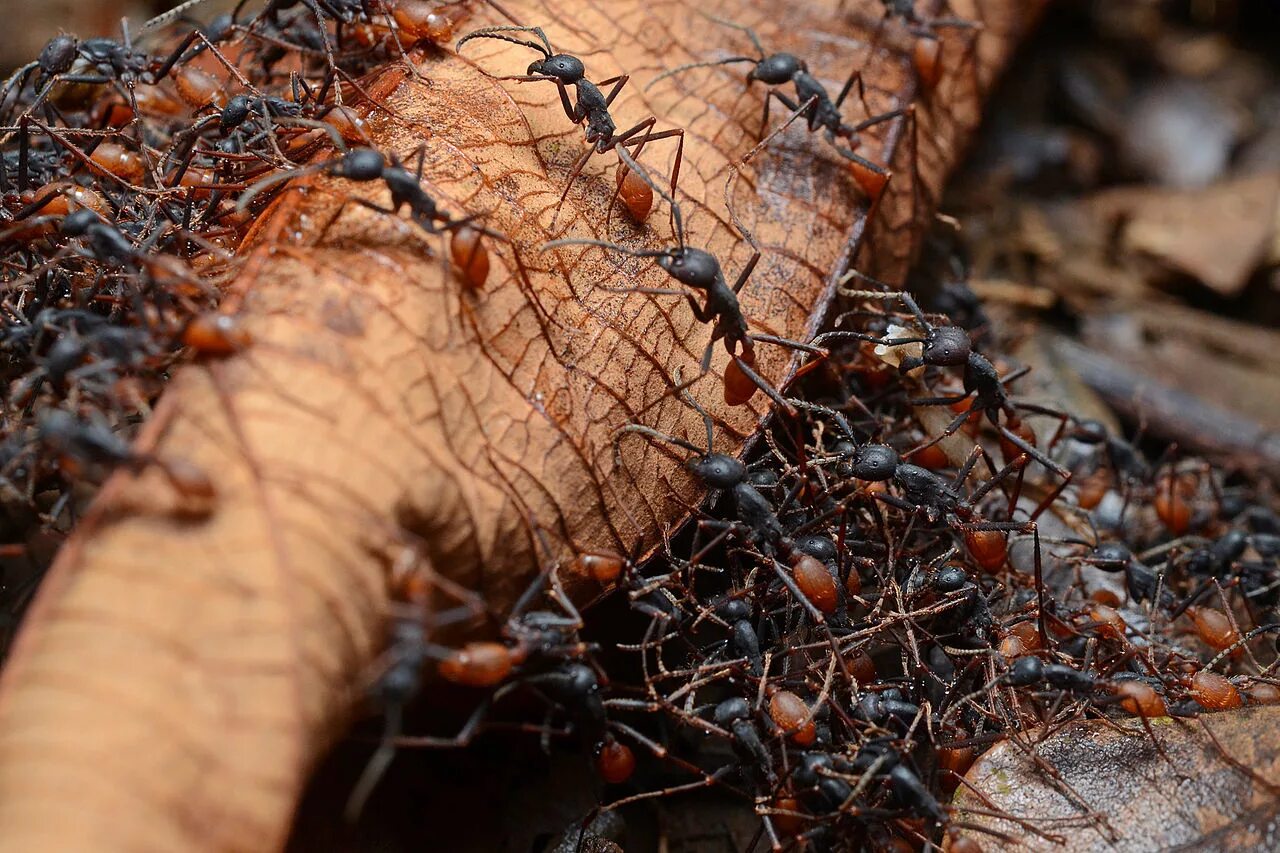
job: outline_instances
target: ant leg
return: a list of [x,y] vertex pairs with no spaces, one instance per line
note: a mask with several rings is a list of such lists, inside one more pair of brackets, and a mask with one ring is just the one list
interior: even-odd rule
[[875,176],[859,180],[855,171],[855,179],[866,194],[872,198],[873,202],[877,203],[883,195],[884,189],[893,175],[891,170],[858,155],[851,149],[834,142],[834,135],[831,135],[830,143],[832,148],[842,157]]
[[[672,230],[683,240],[682,227],[678,225],[676,218],[675,197],[677,190],[682,162],[685,133],[683,128],[670,129],[655,133],[651,131],[656,122],[656,117],[651,117],[616,137],[614,145],[616,149],[620,146],[619,153],[620,159],[623,159],[621,153],[634,135],[642,128],[647,129],[633,155],[629,155],[632,160],[637,160],[645,145],[650,142],[673,138],[678,139],[669,185],[669,203],[672,207],[670,214]],[[621,189],[620,185],[614,195],[614,201]]]
[[732,286],[732,289],[735,294],[739,294],[743,287],[753,272],[761,257],[761,253],[757,248],[740,273],[736,281]]
[[909,398],[906,402],[911,405],[916,406],[932,406],[949,405],[967,400],[971,396],[968,394],[957,395],[919,398]]
[[454,737],[418,736],[397,735],[390,742],[395,746],[426,748],[466,748],[481,730],[483,721],[496,701],[517,686],[520,682],[510,682],[496,691],[480,703]]
[[584,167],[596,150],[594,146],[589,146],[583,154],[575,163],[571,169],[564,189],[554,208],[553,216],[549,228],[554,229],[560,211],[574,182],[581,173]]
[[621,799],[602,807],[602,811],[610,811],[635,802],[676,794],[708,787],[720,783],[720,779],[732,771],[732,767],[727,766],[721,768],[709,775],[703,774],[703,778],[697,781],[633,795]]
[[[730,535],[734,533],[749,533],[749,529],[737,522],[711,519],[700,519],[696,526],[696,534],[700,534],[704,529],[719,530],[716,536],[712,537],[706,544],[696,548],[692,553],[688,561],[691,565],[700,563],[702,559]],[[698,545],[697,535],[693,544]]]
[[670,435],[644,425],[632,423],[621,427],[615,434],[613,441],[615,452],[615,458],[620,458],[620,442],[624,433],[637,433],[656,440],[676,445],[696,454],[703,454],[703,450],[687,440]]
[[[765,100],[764,118],[760,132],[761,136],[756,146],[738,161],[740,165],[744,165],[748,162],[773,138],[787,128],[790,124],[810,110],[818,102],[818,96],[814,95],[802,103],[798,103],[775,89],[770,89]],[[768,117],[770,98],[776,99],[786,107],[791,112],[787,119],[776,128],[765,135],[765,131],[768,125]]]
[[359,818],[372,793],[385,774],[394,758],[397,749],[395,739],[400,735],[403,715],[403,707],[399,702],[385,709],[384,733],[378,747],[370,758],[350,794],[344,810],[344,818],[350,824],[354,824]]
[[870,117],[850,127],[849,130],[854,134],[887,121],[906,115],[910,110],[905,108],[891,111]]
[[[1000,435],[1043,466],[1069,481],[1072,475],[1070,471],[1053,460],[1021,437],[1014,433],[1005,426],[997,424],[996,428]],[[962,413],[967,417],[969,412]]]
[[579,114],[578,107],[570,101],[566,84],[558,77],[554,79],[557,86],[562,107],[568,119],[575,124],[581,123],[584,117]]
[[[671,762],[691,773],[702,777],[702,784],[709,787],[720,782],[716,774],[708,774],[700,768],[690,762],[671,754],[668,749],[627,724],[616,721],[609,721],[609,728],[624,734],[638,743],[644,746],[657,758]],[[686,714],[677,714],[682,719],[687,719]]]
[[623,74],[597,82],[597,87],[603,88],[613,84],[613,88],[605,98],[605,105],[610,106],[623,87],[627,84],[630,75]]
[[954,488],[964,483],[972,471],[978,459],[982,456],[983,452],[981,446],[975,445],[963,465],[959,468],[952,484]]
[[20,121],[18,133],[19,139],[18,182],[19,193],[25,191],[29,184],[29,153],[30,149],[28,125],[26,119]]
[[[1019,454],[1019,456],[997,471],[993,471],[992,477],[976,489],[969,499],[972,504],[981,500],[992,490],[998,486],[1012,473],[1017,471],[1020,478],[1026,467],[1026,454]],[[992,461],[987,455],[985,451],[979,446],[974,449],[980,452],[987,461],[989,469],[993,469]],[[1021,482],[1019,478],[1019,489]],[[955,485],[959,485],[959,480]]]
[[714,422],[709,412],[698,403],[691,395],[684,391],[680,391],[678,395],[683,401],[700,415],[704,423],[706,443],[706,453],[711,454],[714,450],[713,438],[714,434]]
[[199,30],[193,30],[179,43],[177,47],[161,64],[155,71],[151,72],[151,77],[153,84],[158,82],[168,75],[169,71],[174,67],[185,52],[199,37]]
[[873,495],[875,500],[881,501],[894,507],[907,512],[912,513],[916,511],[918,507],[901,498],[882,492],[878,492]]
[[[937,444],[958,431],[971,415],[971,411],[965,410],[957,415],[940,434],[926,442],[910,450],[907,455],[916,453]],[[940,405],[952,402],[957,402],[967,399],[967,395],[958,398],[949,400],[945,398],[925,398],[943,401],[936,403],[919,403],[923,405]],[[919,401],[912,400],[912,404]],[[908,360],[904,359],[904,364]]]

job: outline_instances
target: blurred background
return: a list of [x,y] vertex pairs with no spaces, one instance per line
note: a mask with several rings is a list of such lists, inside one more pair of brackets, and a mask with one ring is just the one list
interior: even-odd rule
[[50,37],[61,30],[83,37],[119,34],[121,18],[128,16],[131,25],[138,26],[154,15],[176,6],[172,0],[0,0],[0,15],[6,23],[6,33],[0,40],[0,64],[6,71],[34,58]]

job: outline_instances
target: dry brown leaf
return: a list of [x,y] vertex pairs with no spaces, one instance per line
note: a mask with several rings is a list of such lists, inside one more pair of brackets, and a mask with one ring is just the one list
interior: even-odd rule
[[[1004,741],[981,758],[966,777],[979,794],[962,787],[956,799],[960,819],[1010,836],[1001,845],[1062,853],[1188,849],[1228,851],[1274,851],[1280,844],[1280,757],[1274,732],[1280,721],[1280,708],[1262,707],[1242,711],[1203,715],[1197,720],[1162,718],[1149,721],[1159,749],[1137,719],[1071,724],[1033,748],[1050,770],[1046,771],[1029,756],[1027,746]],[[991,818],[992,810],[1002,810],[1019,821]],[[1061,839],[1060,844],[1027,829],[1027,825]],[[976,841],[994,846],[991,837],[972,832]]]
[[[676,298],[609,292],[607,285],[670,285],[651,265],[589,249],[538,250],[552,235],[603,236],[612,158],[593,158],[551,234],[551,210],[582,142],[548,86],[499,82],[482,73],[522,72],[530,58],[521,48],[486,42],[462,59],[444,50],[421,60],[421,82],[393,69],[370,83],[407,122],[374,121],[379,145],[405,154],[426,143],[425,185],[450,211],[485,211],[485,225],[510,236],[511,245],[491,244],[495,268],[481,294],[467,294],[438,261],[438,246],[406,222],[342,203],[352,186],[324,179],[298,184],[260,224],[252,255],[232,295],[256,343],[234,358],[192,366],[177,375],[142,440],[158,454],[195,463],[213,475],[220,499],[208,519],[178,518],[170,488],[155,471],[112,479],[52,570],[0,686],[0,850],[203,850],[279,848],[298,794],[316,759],[350,718],[385,628],[387,569],[409,543],[421,543],[436,570],[481,593],[500,611],[526,583],[534,566],[587,550],[652,545],[700,496],[675,454],[636,439],[614,460],[616,429],[633,420],[697,437],[697,417],[665,395],[678,370],[692,376],[709,333]],[[757,138],[762,92],[727,71],[692,74],[642,93],[642,84],[665,68],[734,48],[738,34],[708,25],[695,8],[755,26],[767,43],[806,56],[817,74],[838,85],[851,67],[864,66],[871,110],[905,106],[916,94],[908,53],[868,46],[883,6],[868,0],[844,18],[814,4],[743,0],[704,3],[646,0],[603,3],[503,1],[517,20],[544,25],[557,46],[584,56],[593,77],[634,75],[613,111],[623,127],[654,112],[660,124],[689,130],[680,190],[693,244],[714,252],[734,276],[750,252],[729,227],[723,195],[728,168]],[[945,175],[978,120],[982,98],[1035,5],[1010,0],[952,2],[954,12],[983,20],[976,64],[959,31],[949,31],[944,81],[908,121],[885,126],[865,139],[862,154],[894,164],[896,176],[867,239],[863,203],[844,164],[796,126],[753,163],[737,186],[736,208],[766,252],[742,299],[753,328],[799,338],[816,330],[832,299],[834,277],[861,246],[875,249],[864,265],[892,275],[908,263]],[[717,450],[738,452],[765,410],[722,406],[719,351],[714,372],[693,389],[718,418]],[[649,246],[671,241],[661,208],[641,230],[615,215],[607,237]],[[762,351],[762,372],[780,381],[789,355]],[[503,23],[488,5],[478,5],[466,28]],[[661,172],[671,146],[659,142],[643,158]],[[544,531],[552,553],[535,556],[533,525]]]
[[1192,276],[1225,297],[1238,296],[1253,273],[1267,257],[1277,236],[1277,215],[1280,211],[1280,173],[1268,172],[1227,181],[1203,189],[1175,190],[1152,188],[1123,188],[1106,191],[1084,203],[1097,217],[1124,221],[1122,244],[1131,251],[1147,255],[1167,269]]

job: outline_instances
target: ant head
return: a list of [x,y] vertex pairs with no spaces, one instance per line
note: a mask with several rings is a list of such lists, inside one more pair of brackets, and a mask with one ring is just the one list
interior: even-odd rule
[[752,609],[750,604],[741,598],[728,598],[721,602],[717,609],[720,616],[727,621],[732,622],[748,619],[752,616]]
[[585,78],[585,67],[581,60],[571,55],[563,54],[558,54],[533,62],[528,66],[527,73],[531,75],[540,74],[551,76],[566,84],[573,85]]
[[923,350],[923,358],[927,364],[938,366],[962,366],[967,363],[972,345],[968,332],[957,326],[936,327],[929,331]]
[[355,148],[344,154],[337,166],[333,171],[334,175],[357,181],[372,181],[380,177],[386,164],[386,160],[381,152],[371,148]]
[[819,771],[832,768],[834,764],[832,756],[824,752],[818,752],[814,751],[803,754],[794,772],[795,781],[803,787],[811,787],[817,784],[819,780],[824,775]]
[[1096,420],[1079,420],[1071,434],[1076,440],[1089,444],[1096,444],[1104,442],[1108,437],[1108,431],[1104,424]]
[[933,579],[933,588],[943,594],[959,591],[968,583],[968,576],[963,567],[954,564],[945,566],[936,573]]
[[249,115],[251,107],[251,101],[249,97],[244,95],[236,95],[229,100],[220,114],[219,123],[224,132],[232,128],[238,127],[246,121]]
[[1132,556],[1128,548],[1119,542],[1108,542],[1099,545],[1087,560],[1090,564],[1101,570],[1113,573],[1123,571],[1129,566]]
[[746,476],[746,466],[735,458],[720,453],[710,453],[705,456],[692,459],[688,464],[689,469],[711,489],[730,489],[742,483]]
[[1029,655],[1016,659],[1007,671],[1006,680],[1009,684],[1016,686],[1028,686],[1036,683],[1043,679],[1044,665],[1039,658]]
[[39,67],[47,74],[51,75],[65,72],[69,70],[75,58],[78,42],[75,36],[63,33],[50,40],[41,51],[38,58]]
[[734,697],[723,701],[715,707],[714,717],[717,724],[723,726],[728,725],[738,720],[745,719],[750,716],[750,707],[746,700],[741,697]]
[[768,85],[781,85],[790,81],[797,72],[807,70],[804,62],[795,56],[787,53],[776,53],[759,61],[753,69],[747,75],[748,80],[758,80]]
[[882,444],[868,444],[859,449],[855,454],[851,467],[852,476],[861,480],[873,482],[883,482],[891,478],[899,467],[900,459],[897,453],[892,447]]
[[571,663],[566,666],[565,672],[568,677],[569,691],[581,696],[587,696],[599,690],[599,680],[595,672],[587,665],[580,663]]
[[825,563],[833,562],[837,559],[838,553],[836,543],[829,538],[820,534],[809,534],[797,538],[794,545],[797,550]]
[[685,247],[657,257],[656,261],[658,265],[681,283],[695,288],[706,289],[712,287],[720,276],[720,267],[714,256],[702,250]]
[[73,237],[83,236],[93,224],[102,221],[97,213],[88,208],[83,208],[66,216],[61,223],[61,232],[65,235]]

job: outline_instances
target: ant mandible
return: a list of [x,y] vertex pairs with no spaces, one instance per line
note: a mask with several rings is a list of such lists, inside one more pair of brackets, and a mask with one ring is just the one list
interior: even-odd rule
[[[748,84],[758,80],[769,87],[765,99],[760,135],[763,139],[768,122],[771,100],[776,99],[794,114],[787,123],[799,116],[805,117],[809,132],[823,131],[827,141],[839,155],[855,165],[854,177],[869,196],[878,198],[892,174],[887,169],[860,156],[853,151],[860,145],[858,134],[867,129],[905,114],[906,110],[895,110],[871,117],[854,125],[847,125],[839,110],[855,84],[861,80],[858,69],[853,70],[834,101],[825,87],[809,70],[806,62],[793,54],[782,52],[770,53],[765,50],[757,34],[749,27],[709,15],[708,20],[745,33],[756,49],[759,57],[735,56],[721,60],[691,63],[679,66],[661,74],[646,86],[646,90],[661,80],[694,68],[717,66],[736,63],[751,63],[755,66],[746,75]],[[794,86],[795,99],[786,95],[778,89],[789,83]],[[847,145],[839,144],[841,138]]]
[[[596,83],[587,79],[585,66],[581,59],[570,54],[556,53],[541,27],[500,26],[476,30],[459,39],[455,48],[460,52],[463,45],[473,39],[483,38],[499,40],[530,48],[543,56],[530,64],[525,74],[496,78],[523,82],[548,81],[556,84],[565,116],[575,124],[584,126],[588,148],[579,158],[570,171],[566,186],[555,208],[552,227],[572,185],[592,155],[616,150],[626,166],[633,167],[622,154],[625,146],[636,145],[636,157],[648,142],[671,138],[678,140],[670,184],[673,197],[677,186],[682,158],[685,131],[681,128],[652,132],[658,120],[652,115],[620,133],[610,111],[611,105],[630,77],[624,73]],[[526,32],[537,36],[538,42],[516,38],[505,33]],[[568,91],[569,86],[575,87],[576,103],[570,101]],[[608,86],[613,86],[606,96],[601,88]]]

